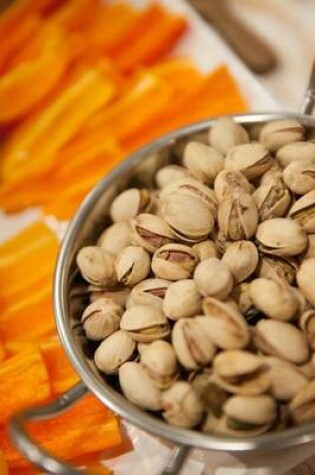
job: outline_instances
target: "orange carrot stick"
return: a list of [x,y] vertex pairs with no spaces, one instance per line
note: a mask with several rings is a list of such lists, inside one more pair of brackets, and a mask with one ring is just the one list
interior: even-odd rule
[[14,236],[5,242],[0,244],[0,257],[9,254],[13,253],[23,247],[30,245],[35,241],[39,239],[43,239],[45,237],[49,238],[53,238],[54,234],[50,228],[42,221],[38,220],[30,224]]

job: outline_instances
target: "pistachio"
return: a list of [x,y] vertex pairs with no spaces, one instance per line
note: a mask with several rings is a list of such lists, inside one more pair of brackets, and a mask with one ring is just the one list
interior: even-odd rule
[[263,174],[260,179],[260,186],[268,185],[277,183],[278,180],[283,180],[283,171],[279,164],[277,162],[273,161],[271,166],[270,169]]
[[208,239],[209,240],[202,241],[193,245],[192,249],[193,249],[199,261],[202,261],[209,258],[219,258],[219,252],[215,244],[212,240]]
[[300,369],[293,364],[276,357],[270,356],[268,357],[264,357],[264,361],[269,369],[268,374],[271,381],[271,385],[270,392],[277,400],[286,401],[294,398],[299,391],[305,386],[308,381],[307,377],[300,371]]
[[157,249],[164,245],[172,242],[175,240],[175,236],[169,227],[163,219],[157,216],[148,213],[144,213],[137,216],[132,220],[133,238],[133,243],[141,246],[150,253],[154,253]]
[[277,356],[295,364],[303,364],[309,359],[309,351],[305,335],[293,325],[290,323],[274,320],[262,320],[257,323],[254,338],[254,343],[257,348],[267,355]]
[[253,198],[249,194],[242,192],[233,192],[226,196],[226,198],[220,203],[218,213],[218,221],[220,230],[226,237],[228,239],[235,241],[246,239],[250,239],[255,234],[258,224],[258,212],[256,204]]
[[204,297],[209,296],[215,297],[219,299],[225,300],[231,292],[233,287],[233,276],[230,270],[226,264],[218,259],[214,258],[209,258],[199,263],[196,268],[194,274],[194,280],[196,287],[200,294],[204,296]]
[[294,162],[297,162],[301,160],[309,160],[315,163],[315,143],[308,141],[298,141],[296,142],[285,145],[278,150],[276,157],[281,166],[284,168]]
[[291,196],[289,191],[281,178],[277,178],[279,179],[273,181],[271,180],[266,184],[261,185],[252,195],[256,202],[259,214],[260,220],[264,221],[268,219],[284,216],[290,205],[291,201]]
[[210,146],[205,145],[201,143],[192,141],[188,143],[184,150],[183,163],[185,166],[194,177],[203,183],[210,185],[214,183],[215,178],[224,167],[224,157],[221,152]]
[[237,145],[229,150],[226,156],[225,165],[225,169],[230,170],[234,170],[242,172],[245,177],[249,180],[252,180],[257,178],[267,171],[271,165],[271,157],[268,151],[264,146],[257,142],[253,142],[247,144]]
[[260,135],[260,140],[270,151],[274,152],[276,151],[285,145],[289,144],[303,140],[304,134],[304,128],[299,122],[294,119],[284,119],[282,120],[278,120],[266,123],[262,129]]
[[253,305],[252,298],[251,300],[249,289],[250,285],[251,284],[247,282],[243,282],[234,287],[231,296],[237,303],[240,311],[242,314],[246,315],[248,311],[252,309]]
[[215,353],[215,347],[211,338],[211,333],[207,325],[208,321],[207,317],[202,316],[198,316],[194,318],[183,318],[177,321],[174,326],[172,332],[172,343],[178,359],[184,368],[191,370],[195,370],[201,367],[209,364],[212,360]]
[[291,402],[289,407],[291,415],[295,423],[298,424],[314,421],[315,419],[315,380],[308,382],[295,397]]
[[242,191],[248,194],[252,194],[253,190],[252,186],[244,175],[240,171],[232,170],[222,170],[217,176],[214,183],[214,189],[216,196],[219,201],[222,201],[226,195],[234,191]]
[[283,178],[286,185],[291,191],[299,195],[303,195],[315,189],[315,160],[299,160],[288,165],[285,169],[283,173]]
[[314,189],[303,196],[296,201],[290,210],[289,215],[293,220],[302,226],[304,230],[308,233],[315,233],[315,189]]
[[148,375],[158,388],[165,389],[173,383],[177,377],[177,364],[175,352],[172,346],[164,340],[157,340],[146,346],[147,347],[140,352],[140,361],[142,366]]
[[305,311],[301,316],[300,321],[300,326],[306,335],[309,343],[310,348],[314,351],[315,351],[315,309]]
[[162,310],[163,304],[163,300],[167,289],[171,283],[171,282],[161,279],[152,279],[154,278],[144,280],[136,285],[132,290],[130,296],[132,305],[150,305],[159,309]]
[[113,222],[128,221],[139,214],[144,213],[150,210],[153,203],[151,194],[149,190],[145,189],[130,188],[124,191],[115,198],[112,203],[110,209],[110,215],[113,221]]
[[229,268],[233,275],[235,282],[239,283],[247,279],[255,270],[257,266],[258,262],[258,252],[256,246],[252,242],[243,240],[234,242],[228,245],[227,249],[222,257],[222,262]]
[[315,361],[314,352],[310,360],[302,365],[299,365],[298,370],[308,379],[314,379],[315,377]]
[[291,284],[291,285],[295,283],[296,278],[296,274],[298,267],[297,262],[292,259],[288,258],[283,258],[272,256],[265,255],[261,255],[258,268],[258,273],[259,277],[268,278],[268,279],[277,280]]
[[150,271],[150,266],[151,262],[149,254],[141,247],[137,246],[128,246],[121,251],[116,258],[115,265],[118,281],[126,285],[131,286],[136,284],[146,278]]
[[147,374],[144,369],[139,363],[133,362],[125,362],[119,369],[119,380],[121,388],[126,398],[139,407],[147,410],[158,411],[162,409],[162,393],[160,389],[158,389],[152,380]]
[[250,333],[246,322],[243,316],[236,307],[226,302],[222,302],[216,299],[209,297],[204,299],[202,307],[204,312],[208,319],[208,326],[211,333],[211,338],[216,346],[222,349],[238,349],[246,347],[248,345],[250,338]]
[[192,428],[199,424],[202,418],[204,409],[196,391],[195,390],[192,385],[184,381],[177,381],[169,389],[164,392],[162,396],[163,416],[169,424],[185,428]]
[[120,323],[120,328],[126,331],[134,341],[148,343],[163,338],[169,335],[170,331],[170,327],[166,317],[161,311],[154,307],[143,305],[133,305],[126,310],[123,314]]
[[103,298],[97,300],[89,305],[83,312],[81,320],[86,334],[89,339],[97,341],[102,340],[113,333],[115,331],[119,329],[120,322],[123,311],[123,307],[119,305],[109,298]]
[[100,344],[95,353],[94,360],[97,368],[105,374],[116,374],[122,364],[129,360],[133,359],[136,349],[136,345],[126,332],[120,330],[115,332]]
[[194,281],[190,279],[184,279],[179,281],[178,281],[171,284],[166,291],[163,303],[163,309],[168,318],[172,320],[177,320],[181,318],[187,318],[198,315],[201,310],[201,297],[196,288]]
[[284,321],[292,320],[297,312],[298,308],[298,301],[295,294],[291,289],[290,286],[283,282],[272,280],[265,278],[260,278],[253,280],[250,284],[250,296],[256,308],[271,318]]
[[239,124],[235,122],[232,118],[228,117],[222,117],[216,121],[214,125],[210,128],[209,133],[209,141],[212,146],[226,155],[229,149],[237,145],[249,142],[249,137],[247,131]]
[[196,375],[191,382],[192,385],[196,391],[206,411],[213,413],[216,417],[220,417],[222,414],[222,408],[224,404],[228,398],[227,393],[214,382],[213,376],[209,374],[204,372]]
[[190,278],[197,264],[198,260],[197,256],[193,249],[185,245],[179,244],[168,244],[157,250],[153,256],[152,263],[152,269],[155,275],[160,278],[174,281]]
[[261,394],[267,391],[270,385],[270,380],[268,376],[267,368],[262,358],[249,352],[241,350],[228,350],[220,353],[215,357],[213,362],[214,380],[218,386],[231,393],[243,395],[256,395]]
[[127,299],[130,293],[130,289],[126,287],[122,286],[118,286],[107,289],[91,285],[89,286],[90,296],[90,302],[92,303],[98,299],[103,298],[109,298],[113,300],[118,304],[124,307],[126,305]]
[[297,280],[298,286],[305,298],[309,301],[311,305],[315,306],[315,258],[304,259],[297,273]]
[[309,242],[308,244],[307,251],[304,257],[307,258],[311,258],[315,257],[315,234],[308,234],[308,238]]
[[189,176],[189,171],[185,168],[181,166],[177,165],[175,165],[169,164],[171,165],[166,165],[166,166],[157,171],[155,179],[158,186],[161,189],[171,184],[180,179],[185,178]]
[[308,240],[305,232],[299,224],[289,219],[283,218],[275,218],[263,222],[257,227],[256,238],[258,242],[258,249],[264,253],[279,256],[281,257],[292,256],[299,254],[304,250],[307,245]]
[[121,222],[117,222],[110,226],[102,233],[97,242],[97,245],[116,256],[127,246],[131,243],[130,239],[131,229],[129,223],[123,221]]
[[76,259],[78,267],[84,279],[91,284],[99,286],[114,286],[117,282],[117,278],[115,273],[114,260],[112,254],[97,246],[85,246],[79,251]]

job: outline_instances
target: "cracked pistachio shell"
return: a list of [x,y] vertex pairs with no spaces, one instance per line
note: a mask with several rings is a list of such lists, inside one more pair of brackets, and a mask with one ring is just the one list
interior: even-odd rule
[[120,366],[129,360],[133,359],[136,349],[136,345],[126,332],[120,330],[115,332],[100,344],[95,353],[94,360],[97,368],[105,374],[116,374],[118,371]]
[[277,160],[283,168],[287,167],[289,165],[294,162],[302,160],[309,160],[315,163],[315,143],[310,141],[301,141],[285,145],[278,150],[276,156]]
[[220,203],[218,213],[218,221],[220,230],[228,240],[237,241],[251,238],[255,233],[257,229],[259,216],[258,215],[257,205],[252,197],[246,193],[242,192],[233,192],[226,196],[224,200]]
[[247,279],[255,270],[257,266],[258,262],[258,252],[256,247],[251,241],[247,241],[243,240],[234,242],[228,245],[227,249],[222,257],[222,262],[229,268],[233,275],[235,283],[239,283]]
[[216,417],[220,417],[222,414],[222,407],[228,398],[227,393],[214,382],[213,375],[206,372],[204,372],[196,375],[191,381],[191,383],[197,392],[200,399],[203,404],[206,411],[213,413]]
[[220,254],[213,240],[207,239],[209,240],[202,241],[198,243],[194,244],[192,248],[197,256],[198,260],[202,261],[209,258],[219,258]]
[[142,247],[138,246],[128,246],[121,251],[117,257],[115,263],[116,272],[118,281],[125,285],[132,286],[138,283],[147,277],[150,271],[151,260],[149,255]]
[[291,201],[291,196],[289,191],[285,185],[282,179],[278,178],[280,179],[274,181],[270,180],[267,184],[262,185],[256,189],[252,196],[256,202],[259,214],[260,221],[264,221],[268,219],[284,216],[290,205]]
[[257,178],[267,171],[270,167],[272,162],[269,152],[264,146],[257,142],[253,142],[251,143],[239,145],[232,148],[227,152],[225,163],[225,169],[230,170],[234,170],[242,172],[245,177],[249,180],[252,180]]
[[214,358],[213,365],[214,376],[216,384],[228,392],[235,394],[252,396],[261,394],[267,391],[270,386],[270,380],[267,369],[262,357],[243,350],[228,350],[220,353]]
[[243,191],[246,193],[250,194],[253,192],[253,188],[247,179],[240,171],[232,170],[222,170],[217,176],[214,183],[214,189],[216,196],[219,201],[222,201],[226,195],[236,190]]
[[182,366],[188,370],[196,370],[209,364],[213,359],[216,349],[212,340],[210,331],[207,324],[208,322],[207,317],[203,316],[198,316],[193,318],[183,318],[177,321],[174,326],[172,332],[172,343],[178,359]]
[[297,273],[297,280],[298,286],[303,295],[308,301],[311,305],[315,306],[315,258],[304,259]]
[[123,313],[123,307],[119,305],[110,298],[103,298],[97,300],[86,307],[82,315],[81,319],[83,327],[88,339],[97,341],[102,340],[113,333],[115,331],[119,329],[121,317]]
[[126,331],[133,340],[138,342],[149,343],[156,340],[164,338],[170,334],[170,326],[164,314],[159,310],[157,308],[146,305],[133,305],[126,310],[123,314],[120,323],[120,328]]
[[134,244],[142,246],[146,250],[151,253],[154,253],[159,248],[164,245],[172,242],[175,240],[175,236],[165,221],[160,217],[152,214],[144,213],[133,218],[132,223],[133,234],[132,239]]
[[291,363],[280,358],[270,356],[268,357],[263,357],[264,361],[268,368],[268,373],[271,383],[270,392],[277,400],[284,401],[288,401],[295,397],[300,390],[305,386],[309,379],[302,373],[298,367]]
[[315,361],[314,352],[310,360],[304,364],[303,365],[299,365],[298,369],[306,378],[310,379],[314,379],[315,377]]
[[209,141],[212,146],[224,154],[226,154],[228,150],[237,145],[247,143],[249,142],[249,137],[247,132],[244,127],[236,122],[230,117],[222,117],[216,121],[214,125],[210,128],[209,133]]
[[140,353],[140,361],[142,366],[148,375],[157,386],[162,389],[165,389],[173,383],[177,377],[177,361],[175,352],[173,348],[168,342],[161,340],[157,340],[146,346]]
[[114,286],[117,282],[114,264],[114,259],[112,254],[97,246],[87,246],[82,248],[81,248],[77,255],[76,261],[83,278],[88,282],[94,285],[106,287],[109,286]]
[[300,424],[313,421],[315,420],[315,380],[314,380],[307,383],[295,397],[291,402],[289,407],[291,416],[293,420],[296,424]]
[[125,397],[137,406],[145,410],[158,411],[162,409],[162,392],[154,383],[150,377],[149,377],[140,363],[132,362],[125,362],[119,369],[119,382]]
[[167,390],[163,392],[162,398],[163,414],[164,418],[169,424],[184,428],[192,428],[199,424],[203,416],[204,409],[201,401],[195,389],[190,383],[183,381],[177,381]]
[[307,160],[301,160],[292,163],[286,167],[283,173],[283,178],[286,185],[291,191],[299,195],[303,195],[315,189],[315,161]]
[[191,279],[184,279],[172,283],[166,291],[163,303],[163,311],[168,318],[172,320],[177,320],[181,318],[188,318],[200,314],[201,310],[201,297],[196,288],[194,281]]
[[249,432],[261,429],[260,433],[269,429],[276,420],[277,416],[277,405],[275,399],[268,395],[246,396],[242,396],[233,396],[227,400],[223,407],[223,411],[227,418],[226,423],[230,429],[243,432],[244,436],[249,430]]
[[209,296],[224,300],[226,299],[231,292],[233,287],[233,275],[229,268],[224,262],[214,258],[209,258],[199,263],[196,268],[194,274],[194,282],[199,293],[204,297]]
[[284,119],[282,120],[278,120],[266,123],[262,129],[260,133],[260,140],[265,147],[270,151],[274,152],[286,145],[303,140],[305,130],[303,126],[297,121],[293,119]]
[[161,189],[175,182],[176,181],[190,176],[189,171],[185,168],[179,165],[175,165],[169,164],[157,171],[155,179],[158,186]]
[[198,258],[193,249],[185,245],[172,243],[174,244],[168,244],[158,249],[153,256],[152,261],[152,270],[156,276],[159,278],[173,281],[190,278],[198,262]]
[[281,257],[292,256],[299,254],[304,250],[307,245],[308,241],[307,235],[301,226],[293,220],[285,218],[275,218],[263,222],[257,227],[256,237],[258,244],[258,249],[264,253],[279,256]]
[[314,189],[303,196],[296,201],[293,205],[290,210],[289,215],[293,220],[302,226],[304,230],[308,233],[315,233],[315,189]]
[[108,289],[105,289],[101,287],[93,286],[89,286],[90,294],[90,302],[92,303],[97,300],[101,298],[111,298],[115,302],[120,305],[124,307],[130,294],[130,289],[123,286],[119,286]]
[[265,255],[261,255],[258,267],[258,273],[259,277],[283,281],[292,285],[296,279],[296,274],[298,267],[297,262],[291,258],[283,258]]
[[102,233],[97,242],[97,245],[116,256],[126,247],[131,243],[130,237],[131,233],[131,228],[129,223],[123,221],[115,223],[110,226]]
[[298,301],[295,294],[289,285],[283,282],[273,280],[265,278],[256,278],[250,284],[250,296],[255,307],[269,317],[277,320],[288,321],[293,319],[298,310]]
[[130,188],[124,191],[117,196],[113,201],[110,208],[110,215],[113,221],[113,222],[128,221],[138,214],[144,213],[150,210],[152,206],[153,202],[151,194],[149,190],[145,189]]
[[178,239],[187,242],[198,242],[206,239],[212,230],[214,225],[214,218],[209,208],[201,199],[182,193],[172,193],[164,204],[163,207],[163,216],[166,222]]
[[162,310],[163,304],[163,300],[167,289],[172,282],[161,279],[150,278],[142,281],[135,286],[133,288],[130,295],[130,302],[128,303],[128,307],[132,305],[150,305],[159,309]]
[[208,324],[214,344],[221,349],[240,349],[246,347],[250,340],[250,332],[245,319],[236,306],[230,304],[226,302],[222,302],[216,299],[209,297],[204,299],[202,306],[203,310],[208,319]]
[[308,238],[309,242],[307,249],[307,251],[304,257],[307,259],[307,258],[311,258],[315,257],[315,234],[308,234]]
[[183,162],[184,165],[195,178],[203,183],[210,185],[214,183],[215,178],[224,167],[224,157],[222,153],[210,146],[192,141],[187,144],[184,151]]
[[300,330],[290,323],[276,320],[271,320],[260,320],[256,325],[254,337],[254,343],[257,349],[268,355],[276,356],[295,364],[303,364],[309,359],[309,350],[306,337]]
[[240,311],[243,315],[247,313],[253,306],[253,303],[251,299],[249,289],[250,283],[248,282],[243,282],[234,287],[231,296],[237,303]]

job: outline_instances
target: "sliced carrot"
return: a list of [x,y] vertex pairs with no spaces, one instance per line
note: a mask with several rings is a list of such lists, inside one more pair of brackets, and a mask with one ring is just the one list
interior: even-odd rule
[[0,474],[3,475],[9,475],[9,471],[8,468],[4,455],[2,451],[0,451]]
[[[6,356],[6,352],[4,347],[1,341],[0,342],[0,362],[4,360]],[[1,470],[0,472],[1,474]]]
[[8,180],[3,183],[0,187],[0,206],[8,213],[18,212],[28,207],[42,205],[51,199],[51,194],[53,189],[51,172],[47,175],[37,176],[25,180],[24,177],[20,177],[20,179]]
[[171,58],[163,61],[151,67],[150,71],[162,78],[173,88],[177,96],[185,95],[189,95],[191,91],[201,86],[204,77],[197,69],[191,60],[186,58]]
[[54,234],[50,228],[41,220],[37,220],[27,226],[14,236],[5,242],[0,244],[0,257],[13,253],[18,250],[18,251],[23,247],[30,245],[35,241],[39,239],[43,239],[45,237],[49,238],[53,238]]
[[52,22],[58,23],[65,27],[69,29],[75,29],[86,28],[88,23],[95,20],[99,14],[100,0],[67,0],[51,17]]

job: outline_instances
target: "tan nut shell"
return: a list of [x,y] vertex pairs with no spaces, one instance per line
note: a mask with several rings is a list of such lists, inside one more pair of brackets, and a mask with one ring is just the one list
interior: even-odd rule
[[181,166],[178,165],[174,165],[170,164],[172,165],[167,165],[159,170],[157,172],[155,178],[157,184],[159,188],[163,188],[171,184],[180,179],[188,177],[190,175],[187,169]]
[[130,288],[125,287],[123,286],[119,286],[104,290],[102,287],[93,286],[89,286],[90,294],[90,302],[92,303],[98,299],[103,298],[110,298],[114,300],[118,304],[124,307],[126,304],[128,297],[130,293]]
[[297,273],[297,280],[298,286],[304,296],[311,304],[311,305],[315,306],[315,258],[304,259]]
[[258,252],[256,246],[250,241],[241,240],[243,241],[237,241],[228,245],[227,249],[222,257],[222,262],[229,268],[233,275],[235,283],[239,283],[247,279],[255,270],[257,266],[258,262]]
[[265,253],[282,257],[293,256],[301,253],[307,245],[308,241],[306,233],[300,225],[290,219],[284,218],[275,218],[263,222],[257,227],[256,238],[258,242],[258,249]]
[[140,353],[140,362],[146,372],[152,380],[159,388],[164,389],[170,386],[175,380],[177,376],[177,364],[175,352],[173,348],[168,342],[161,340],[157,340],[146,346]]
[[132,286],[138,283],[147,277],[150,271],[151,260],[149,255],[142,247],[138,246],[128,246],[121,251],[118,255],[115,262],[115,267],[118,281],[126,285]]
[[203,415],[203,406],[196,391],[190,383],[183,381],[176,382],[167,390],[162,394],[163,416],[167,422],[178,427],[188,428],[192,428],[199,424]]
[[192,248],[195,252],[199,261],[202,261],[209,258],[219,258],[220,254],[213,240],[207,239],[209,240],[202,241],[198,243],[194,244]]
[[119,367],[127,361],[131,359],[135,352],[136,345],[126,332],[120,330],[115,332],[100,344],[94,355],[94,360],[97,368],[106,374],[117,374]]
[[251,194],[253,191],[253,187],[246,178],[240,171],[232,170],[222,170],[217,176],[214,183],[214,188],[216,196],[219,201],[222,201],[226,195],[236,190],[243,191],[246,193]]
[[290,412],[293,419],[295,423],[299,424],[315,420],[315,379],[303,387],[299,393],[295,397],[291,402],[290,406]]
[[166,337],[170,332],[170,327],[166,317],[161,311],[156,308],[145,305],[133,305],[126,310],[122,316],[120,323],[120,328],[126,331],[134,341],[147,343]]
[[113,201],[110,208],[110,214],[113,222],[128,221],[135,216],[141,213],[145,213],[151,209],[153,202],[152,197],[149,190],[144,189],[131,188],[124,191],[117,196]]
[[163,310],[166,316],[172,320],[177,320],[181,318],[188,318],[200,314],[201,308],[201,297],[196,288],[194,281],[191,279],[184,279],[179,281],[178,281],[171,284],[166,291],[163,303]]
[[203,183],[210,185],[212,185],[216,176],[224,167],[224,157],[221,152],[212,147],[203,144],[198,142],[190,141],[184,149],[183,163],[184,165],[194,177]]
[[225,169],[230,170],[234,170],[242,172],[245,177],[249,180],[252,180],[257,178],[267,171],[271,165],[271,158],[268,151],[264,146],[257,142],[252,142],[252,143],[235,146],[228,151],[225,162]]
[[315,234],[308,234],[308,238],[309,242],[307,249],[307,251],[304,257],[307,258],[311,258],[315,257]]
[[307,141],[301,141],[285,145],[278,150],[276,157],[281,166],[284,168],[291,164],[291,163],[296,162],[302,160],[309,160],[315,163],[315,143]]
[[288,165],[285,169],[283,173],[283,178],[285,183],[290,190],[299,195],[303,195],[315,189],[315,160],[299,160]]
[[220,230],[227,239],[235,241],[246,239],[250,239],[255,233],[257,229],[259,216],[258,213],[257,206],[253,198],[249,194],[242,192],[234,192],[227,195],[224,200],[220,202],[218,213],[218,221]]
[[298,266],[297,262],[291,258],[282,258],[274,256],[261,255],[258,267],[258,273],[259,277],[266,278],[274,280],[279,280],[283,282],[291,284],[291,285],[295,283]]
[[163,300],[167,289],[172,282],[161,279],[155,279],[151,278],[142,281],[134,287],[131,292],[129,306],[132,302],[132,305],[150,305],[162,310],[163,304]]
[[209,133],[209,141],[212,146],[226,155],[229,149],[237,145],[249,142],[249,137],[247,132],[243,126],[235,122],[231,117],[222,117],[216,121],[214,125],[210,128]]
[[264,125],[260,133],[260,140],[269,150],[274,152],[285,145],[303,140],[304,133],[304,129],[302,125],[297,121],[293,119],[284,119],[270,122]]
[[296,222],[302,226],[304,230],[308,233],[315,233],[315,189],[314,189],[303,196],[296,201],[290,210],[289,216]]
[[209,258],[199,263],[196,268],[194,274],[194,282],[199,293],[205,297],[208,296],[214,297],[223,300],[225,300],[231,292],[233,287],[233,276],[228,266],[224,262],[214,258]]
[[261,221],[265,221],[265,220],[284,216],[288,209],[290,205],[291,201],[291,196],[289,191],[284,184],[283,180],[280,178],[274,181],[271,180],[266,184],[261,185],[252,195],[255,200],[257,205],[260,218]]
[[81,248],[77,255],[76,262],[84,279],[91,284],[104,287],[116,285],[117,281],[114,264],[114,259],[112,254],[102,248],[95,246],[88,246]]
[[268,357],[264,357],[264,363],[268,366],[269,370],[268,374],[271,381],[271,385],[270,392],[277,400],[286,401],[295,397],[298,393],[308,382],[308,378],[293,364],[280,358],[270,356]]
[[159,278],[173,281],[190,278],[198,262],[198,257],[192,248],[182,244],[174,244],[176,243],[163,246],[156,251],[152,259],[152,270],[158,279]]
[[257,396],[233,396],[224,404],[223,408],[225,415],[240,422],[257,425],[257,426],[266,424],[271,425],[275,420],[277,416],[277,406],[275,401],[271,396],[265,395],[261,395]]
[[123,307],[119,305],[110,298],[101,298],[92,303],[85,308],[81,320],[88,339],[96,341],[102,340],[110,335],[119,328],[121,317],[123,313]]
[[315,351],[315,309],[310,309],[312,310],[307,310],[301,315],[300,322],[300,327],[306,335],[309,343],[310,348],[314,351]]
[[126,247],[131,243],[130,239],[131,229],[129,223],[123,221],[115,223],[110,226],[102,233],[97,242],[97,245],[116,256]]
[[141,246],[150,253],[154,253],[158,248],[175,240],[175,236],[165,221],[161,217],[147,213],[137,215],[131,222],[133,231],[132,239],[134,244]]

